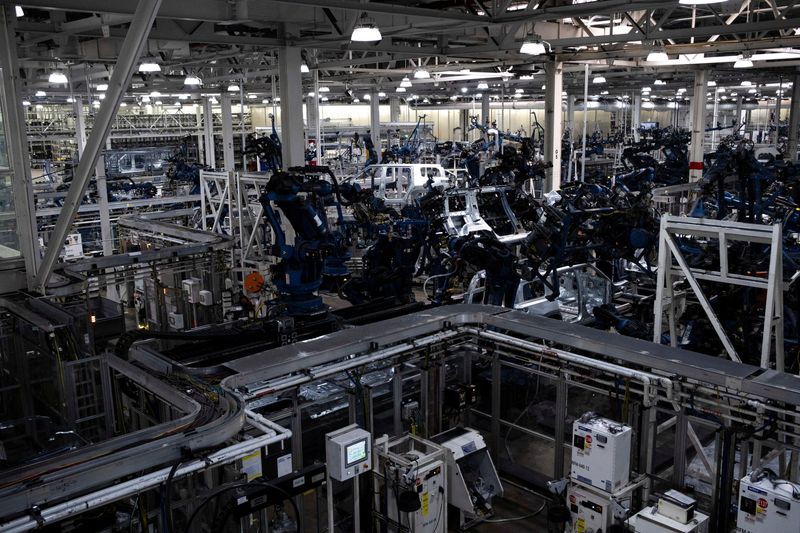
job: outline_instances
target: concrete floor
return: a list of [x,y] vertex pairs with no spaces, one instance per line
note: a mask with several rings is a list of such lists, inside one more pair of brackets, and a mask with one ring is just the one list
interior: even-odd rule
[[[541,508],[545,500],[538,496],[509,484],[504,484],[504,497],[494,501],[495,515],[492,522],[486,522],[473,527],[468,531],[486,533],[493,532],[514,533],[518,532],[537,533],[547,531],[546,507]],[[527,516],[540,509],[534,516]],[[519,517],[526,517],[518,520],[512,520]],[[458,531],[454,527],[449,531]]]

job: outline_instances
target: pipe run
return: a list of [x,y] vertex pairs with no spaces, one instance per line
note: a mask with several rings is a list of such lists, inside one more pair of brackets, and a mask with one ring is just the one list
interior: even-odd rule
[[[8,533],[16,533],[38,528],[113,502],[153,488],[166,481],[172,467],[170,466],[131,480],[40,510],[36,516],[25,516],[0,525],[0,531]],[[176,470],[173,478],[175,479],[216,466],[230,463],[246,456],[254,451],[274,443],[289,439],[292,435],[291,431],[253,411],[246,410],[246,419],[251,426],[263,432],[263,435],[240,442],[212,453],[205,457],[188,462]]]
[[632,369],[583,356],[555,348],[540,345],[498,333],[477,328],[466,328],[464,331],[483,338],[506,344],[539,354],[554,356],[558,359],[633,379],[643,384],[645,394],[643,400],[644,405],[649,407],[652,403],[651,398],[654,396],[652,386],[658,384],[666,390],[666,397],[676,408],[677,404],[674,400],[674,384],[672,380],[666,377]]

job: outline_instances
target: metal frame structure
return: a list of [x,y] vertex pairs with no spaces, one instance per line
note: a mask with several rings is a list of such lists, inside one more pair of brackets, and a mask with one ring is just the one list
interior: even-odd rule
[[[663,327],[664,313],[668,318],[668,327],[672,346],[677,346],[677,331],[676,326],[677,302],[673,284],[681,277],[688,282],[720,339],[729,357],[736,362],[742,362],[700,285],[699,280],[763,289],[767,291],[761,354],[761,368],[770,368],[773,348],[775,353],[774,368],[780,371],[784,370],[783,293],[791,285],[783,278],[783,241],[781,223],[770,226],[719,220],[686,218],[664,215],[661,220],[660,228],[657,289],[654,310],[654,323],[653,342],[660,343]],[[729,272],[728,245],[736,241],[751,243],[766,244],[770,246],[770,265],[767,278],[750,275],[737,274]],[[719,244],[720,269],[716,271],[690,268],[675,239],[676,234],[716,240]]]

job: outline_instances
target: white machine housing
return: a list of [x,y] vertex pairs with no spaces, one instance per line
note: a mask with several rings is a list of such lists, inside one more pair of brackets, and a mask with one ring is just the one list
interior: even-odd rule
[[631,531],[635,533],[708,533],[709,521],[709,516],[700,512],[695,512],[693,517],[688,523],[684,524],[658,513],[658,508],[655,506],[648,506],[629,519],[627,523]]
[[762,478],[756,472],[752,472],[740,480],[737,522],[737,533],[761,533],[800,532],[800,487],[783,480],[772,478],[768,476]]
[[341,482],[349,480],[363,473],[371,470],[372,464],[372,441],[371,434],[354,424],[326,434],[326,460],[328,472],[331,478]]
[[[387,437],[376,439],[374,450],[374,471],[379,474],[378,479],[387,476],[390,481],[382,483],[386,499],[386,509],[389,519],[407,527],[411,533],[444,533],[447,529],[447,478],[445,450],[432,442],[412,435],[407,435],[389,441]],[[409,490],[416,492],[420,500],[420,509],[413,512],[398,512],[398,493]],[[376,503],[380,504],[377,494]]]
[[459,510],[459,525],[463,528],[469,524],[478,523],[483,517],[490,516],[492,511],[491,501],[493,497],[503,495],[503,488],[482,436],[476,429],[459,427],[451,429],[432,438],[433,442],[446,449],[448,480],[448,503]]
[[182,281],[182,285],[183,291],[186,295],[187,301],[190,303],[200,303],[201,279],[192,277]]
[[696,506],[696,500],[688,496],[673,489],[666,492],[658,499],[658,513],[681,523],[686,524],[693,518]]
[[573,483],[567,487],[567,505],[570,511],[571,519],[566,528],[566,533],[580,533],[601,531],[605,532],[611,525],[613,521],[612,510],[612,503],[609,494],[601,491],[596,491]]
[[611,493],[623,487],[629,482],[630,472],[630,459],[632,430],[629,426],[598,416],[593,413],[587,413],[574,422],[570,477],[583,483]]

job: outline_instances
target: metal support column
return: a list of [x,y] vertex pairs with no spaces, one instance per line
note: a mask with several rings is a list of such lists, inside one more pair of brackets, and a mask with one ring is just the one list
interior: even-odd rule
[[389,100],[390,110],[390,122],[398,122],[400,119],[400,101],[399,97],[392,96]]
[[[735,113],[734,122],[737,128],[742,124],[743,120],[742,114],[743,102],[744,97],[741,95],[737,97]],[[717,123],[716,114],[715,115],[715,119],[712,125],[713,127],[717,127]]]
[[373,90],[370,94],[370,123],[371,137],[378,155],[378,160],[380,160],[380,155],[382,151],[381,145],[380,126],[380,103],[377,91]]
[[491,117],[490,112],[490,95],[487,93],[483,93],[481,99],[481,125],[489,126],[490,121]]
[[773,144],[777,145],[779,141],[780,135],[780,127],[782,107],[783,95],[783,81],[781,76],[778,90],[776,94],[775,117],[775,131],[772,140]]
[[283,149],[283,167],[304,166],[304,143],[302,114],[298,112],[302,107],[302,86],[300,69],[302,61],[300,48],[285,46],[278,50],[279,62],[280,107],[281,111],[280,124]]
[[204,160],[206,165],[213,169],[217,168],[215,156],[213,118],[213,109],[210,97],[205,97],[203,101],[203,112]]
[[25,120],[25,113],[22,105],[20,72],[18,63],[15,33],[16,18],[13,5],[0,6],[0,83],[2,83],[6,102],[0,102],[3,107],[5,125],[8,134],[7,145],[9,164],[14,173],[12,188],[19,246],[25,265],[25,277],[29,289],[34,288],[34,279],[38,262],[38,242],[35,219],[30,165]]
[[73,180],[51,237],[40,268],[34,282],[35,287],[44,294],[47,281],[54,268],[68,233],[78,212],[79,207],[102,147],[110,132],[112,124],[132,77],[162,0],[141,0],[138,4],[124,41],[104,99],[98,112],[82,158],[75,172]]
[[567,383],[563,377],[556,382],[556,398],[554,428],[554,479],[560,479],[564,477],[565,458],[564,437],[566,429],[567,407],[567,398],[568,392]]
[[794,75],[791,102],[788,133],[788,143],[787,152],[789,160],[793,161],[797,160],[798,144],[798,128],[800,128],[800,71],[796,71]]
[[86,144],[86,132],[85,121],[84,106],[82,97],[79,94],[75,99],[73,106],[75,117],[76,142],[78,157],[78,161],[82,157]]
[[204,150],[204,146],[203,123],[203,114],[201,106],[195,104],[196,129],[198,133],[196,135],[196,140],[198,148],[198,162],[204,161],[205,154]]
[[220,98],[222,126],[223,150],[223,162],[224,170],[230,172],[235,171],[235,164],[233,144],[232,109],[232,100],[230,94],[223,93]]
[[635,94],[633,98],[633,103],[631,125],[631,131],[635,142],[639,142],[640,136],[639,132],[639,128],[641,123],[641,116],[642,98],[641,94]]
[[[104,157],[99,157],[95,169],[100,223],[103,254],[105,256],[113,255],[114,250],[112,233],[110,219],[106,181],[105,162]],[[106,151],[111,148],[110,138],[106,140]]]
[[552,163],[551,173],[543,190],[547,192],[559,189],[561,184],[561,151],[563,120],[562,109],[563,64],[560,60],[546,63],[545,120],[545,138],[544,155],[545,161]]
[[704,138],[706,125],[706,98],[708,70],[696,70],[695,75],[693,94],[693,98],[691,104],[691,121],[692,127],[690,151],[689,176],[689,182],[696,182],[702,179],[703,173]]

